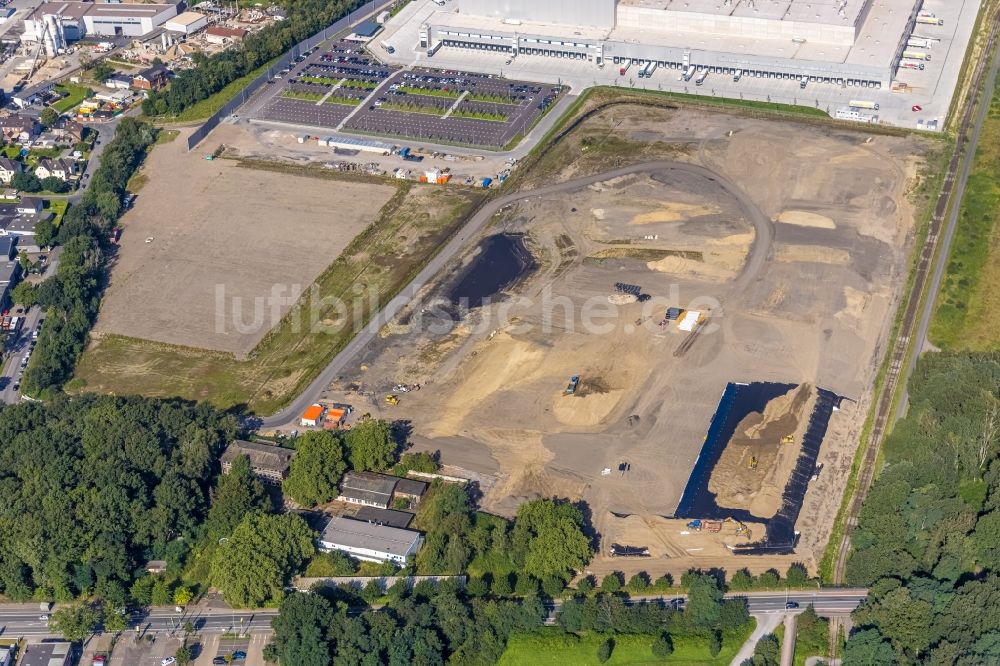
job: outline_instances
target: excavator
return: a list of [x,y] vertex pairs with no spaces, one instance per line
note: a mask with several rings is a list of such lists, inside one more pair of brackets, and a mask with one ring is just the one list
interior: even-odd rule
[[741,521],[732,517],[726,517],[723,522],[730,522],[736,524],[736,531],[737,535],[745,535],[749,541],[752,539],[752,533],[749,527]]
[[393,406],[398,405],[399,399],[396,395],[392,394],[387,394],[385,399],[388,404]]
[[748,465],[749,469],[756,469],[756,468],[758,464],[758,458],[755,456],[751,455],[750,460],[749,458]]

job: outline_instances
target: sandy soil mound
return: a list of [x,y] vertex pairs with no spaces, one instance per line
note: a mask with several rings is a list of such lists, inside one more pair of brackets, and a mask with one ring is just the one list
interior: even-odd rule
[[726,268],[722,266],[702,261],[698,261],[675,256],[671,256],[657,261],[647,262],[647,268],[660,272],[684,276],[691,279],[699,279],[717,281],[729,280],[735,275],[735,271]]
[[[795,465],[800,449],[801,435],[815,399],[811,384],[802,384],[768,403],[763,412],[752,413],[741,421],[713,471],[709,484],[709,490],[716,493],[718,505],[725,507],[747,509],[754,515],[763,518],[771,518],[781,506],[782,495],[790,474]],[[794,444],[781,444],[782,436],[794,435]],[[751,468],[751,458],[757,458],[756,468]]]
[[559,395],[555,400],[553,406],[553,414],[563,424],[574,426],[593,426],[602,423],[618,404],[625,391],[619,389],[600,393],[594,393],[587,395]]
[[676,202],[660,202],[660,209],[636,215],[630,220],[629,224],[638,225],[665,222],[677,222],[700,216],[718,213],[718,208],[710,205],[699,205]]
[[850,261],[850,254],[842,248],[833,248],[815,245],[805,245],[784,244],[775,246],[775,256],[778,261],[789,263],[794,262],[806,262],[839,265],[847,265]]
[[836,224],[832,219],[826,216],[817,213],[795,210],[788,210],[779,214],[776,219],[778,222],[800,226],[825,229],[836,229]]
[[[687,527],[687,520],[669,519],[658,516],[647,516],[633,515],[621,517],[608,513],[603,522],[604,550],[608,551],[613,543],[622,545],[648,548],[652,557],[682,558],[694,555],[701,556],[724,556],[732,554],[728,547],[748,543],[751,539],[736,533],[736,523],[725,522],[720,532],[697,531]],[[750,523],[751,538],[755,541],[767,537],[764,524]]]

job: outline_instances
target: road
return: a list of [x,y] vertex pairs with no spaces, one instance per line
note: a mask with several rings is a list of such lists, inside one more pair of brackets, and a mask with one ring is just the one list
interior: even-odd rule
[[[270,628],[272,619],[279,614],[276,609],[253,609],[233,610],[219,609],[201,610],[193,609],[189,612],[177,613],[173,609],[157,608],[145,613],[134,613],[128,621],[131,632],[138,625],[143,632],[168,633],[182,631],[185,623],[190,622],[202,634],[237,632]],[[799,613],[812,603],[819,615],[848,615],[866,598],[867,589],[834,589],[830,588],[805,591],[730,593],[725,598],[747,598],[750,614],[757,615]],[[37,604],[5,604],[0,607],[0,635],[42,637],[53,636]],[[660,595],[630,596],[626,602],[631,604],[645,602],[666,604],[685,595],[664,596]],[[554,618],[562,603],[561,599],[544,605],[550,617]],[[798,602],[799,608],[790,610],[785,607],[788,602]],[[360,614],[364,609],[352,609],[351,614]]]
[[263,429],[283,428],[295,423],[296,418],[312,403],[358,353],[376,337],[380,329],[413,300],[424,286],[481,231],[500,209],[533,198],[575,191],[595,183],[627,175],[651,172],[675,171],[702,176],[718,184],[740,202],[755,228],[754,240],[741,273],[733,284],[734,293],[741,291],[756,279],[770,252],[774,231],[772,222],[756,208],[746,194],[732,182],[706,167],[688,163],[661,160],[632,165],[543,187],[527,192],[518,192],[490,200],[473,213],[464,226],[397,296],[384,307],[319,374],[307,388],[286,407],[273,415],[261,418],[255,425]]
[[24,315],[24,322],[16,339],[8,341],[7,349],[8,353],[0,373],[0,402],[7,404],[13,404],[20,400],[19,382],[23,372],[21,362],[30,351],[32,339],[32,333],[37,325],[39,319],[42,315],[42,309],[36,306],[29,309]]

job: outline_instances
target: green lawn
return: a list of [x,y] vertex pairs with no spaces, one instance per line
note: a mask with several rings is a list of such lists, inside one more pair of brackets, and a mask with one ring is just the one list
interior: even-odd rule
[[242,77],[235,80],[218,92],[198,102],[176,115],[167,115],[157,116],[153,119],[162,122],[189,122],[207,119],[215,113],[238,94],[258,76],[265,72],[272,63],[272,61]]
[[73,84],[66,83],[56,86],[56,90],[63,93],[68,93],[68,95],[54,103],[52,107],[61,113],[66,113],[84,101],[90,91],[87,87]]
[[49,211],[53,213],[54,217],[53,222],[54,226],[58,227],[68,208],[69,204],[68,200],[64,199],[53,199],[49,201]]
[[1000,241],[997,222],[1000,217],[1000,87],[996,87],[993,94],[959,212],[959,217],[929,334],[931,341],[939,347],[957,350],[994,350],[1000,338],[1000,292],[993,287],[1000,276]]
[[[500,660],[500,666],[556,666],[571,665],[576,666],[593,665],[598,666],[597,649],[607,636],[596,634],[588,634],[581,636],[566,634],[559,628],[547,628],[538,634],[516,635],[509,639],[507,648]],[[611,638],[616,642],[611,658],[605,663],[611,666],[654,664],[668,664],[672,666],[727,666],[752,631],[752,625],[748,625],[745,631],[724,635],[722,652],[714,658],[709,655],[707,639],[682,637],[674,637],[674,653],[666,659],[661,660],[653,656],[651,647],[654,637],[646,635],[616,635]]]

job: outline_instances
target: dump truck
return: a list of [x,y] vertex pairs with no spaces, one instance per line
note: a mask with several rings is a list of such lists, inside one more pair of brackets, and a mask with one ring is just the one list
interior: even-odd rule
[[565,390],[565,395],[571,395],[575,394],[579,384],[579,376],[571,376],[571,378]]

